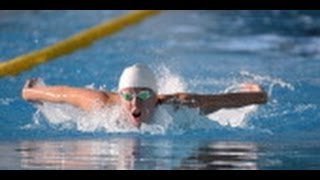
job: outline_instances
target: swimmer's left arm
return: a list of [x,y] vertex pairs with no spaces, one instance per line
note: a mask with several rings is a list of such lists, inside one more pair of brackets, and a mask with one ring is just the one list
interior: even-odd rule
[[163,103],[177,105],[182,105],[187,106],[193,108],[200,108],[201,112],[205,114],[208,114],[223,108],[237,108],[242,107],[247,105],[258,104],[265,104],[267,101],[267,95],[258,84],[247,83],[242,85],[243,87],[241,91],[237,93],[219,94],[215,95],[205,94],[178,93],[169,95],[159,95],[158,98],[160,104]]

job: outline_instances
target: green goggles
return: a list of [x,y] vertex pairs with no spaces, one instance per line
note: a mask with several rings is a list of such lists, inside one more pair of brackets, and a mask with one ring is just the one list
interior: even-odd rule
[[152,95],[150,91],[146,90],[142,91],[141,90],[138,94],[125,92],[124,93],[120,93],[123,99],[127,101],[132,101],[134,97],[138,98],[143,101],[145,101],[149,99],[149,97],[150,99]]

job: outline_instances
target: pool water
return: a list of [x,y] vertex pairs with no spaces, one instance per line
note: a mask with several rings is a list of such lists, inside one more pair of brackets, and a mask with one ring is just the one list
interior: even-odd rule
[[[320,11],[164,11],[160,14],[109,37],[103,39],[88,48],[77,51],[36,67],[15,77],[4,77],[0,79],[0,169],[320,169],[319,140],[320,124],[319,120],[320,60]],[[22,100],[21,90],[26,80],[33,77],[41,77],[46,84],[51,85],[59,84],[116,91],[119,76],[124,68],[135,63],[146,63],[156,72],[161,93],[171,93],[179,91],[202,93],[220,93],[229,92],[242,82],[254,82],[260,84],[267,91],[269,98],[268,104],[261,106],[250,106],[237,109],[221,110],[207,116],[199,116],[197,110],[184,108],[175,113],[169,106],[159,107],[151,124],[146,124],[139,130],[120,123],[116,109],[107,109],[99,114],[86,114],[75,108],[67,105],[45,103],[42,107]],[[0,11],[0,63],[25,53],[40,49],[101,22],[115,18],[127,13],[129,11],[61,11]]]

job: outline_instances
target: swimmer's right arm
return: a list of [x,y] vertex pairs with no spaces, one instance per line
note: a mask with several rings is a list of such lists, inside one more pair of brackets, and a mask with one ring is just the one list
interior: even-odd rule
[[116,95],[110,92],[99,91],[90,89],[65,86],[42,86],[32,85],[29,80],[26,84],[22,91],[22,96],[24,100],[31,101],[49,102],[58,103],[64,103],[72,105],[80,108],[84,110],[89,111],[104,107],[104,106],[112,104],[113,100]]

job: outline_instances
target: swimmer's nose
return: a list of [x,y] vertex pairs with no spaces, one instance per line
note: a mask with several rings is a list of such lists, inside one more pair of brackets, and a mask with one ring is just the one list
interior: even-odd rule
[[135,106],[139,107],[141,104],[141,100],[139,98],[135,97],[132,99],[132,104]]

